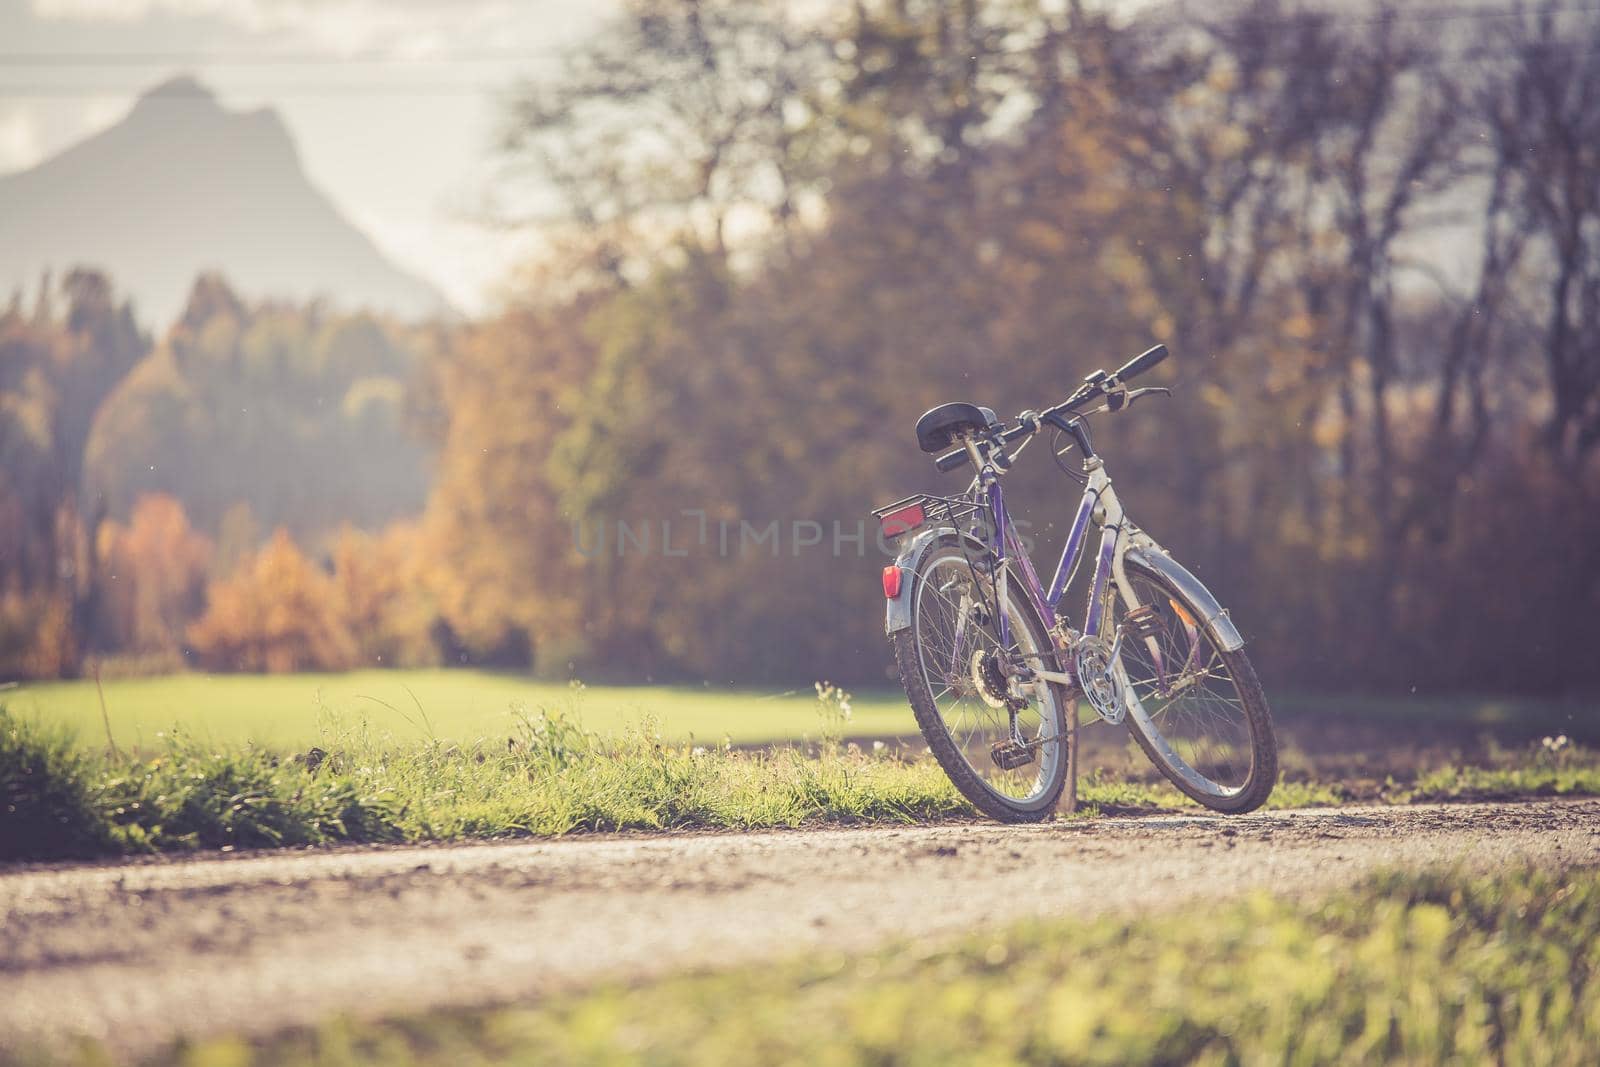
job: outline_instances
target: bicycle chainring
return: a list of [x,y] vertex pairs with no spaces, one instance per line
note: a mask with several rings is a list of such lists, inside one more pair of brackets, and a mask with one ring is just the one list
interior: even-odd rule
[[1121,723],[1126,713],[1123,686],[1116,676],[1109,655],[1109,649],[1099,639],[1085,638],[1078,641],[1072,651],[1074,675],[1085,699],[1103,720],[1114,725]]

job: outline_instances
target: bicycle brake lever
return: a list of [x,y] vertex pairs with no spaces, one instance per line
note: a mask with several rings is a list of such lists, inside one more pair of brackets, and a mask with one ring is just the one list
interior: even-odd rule
[[1158,394],[1170,397],[1173,393],[1169,387],[1143,387],[1130,391],[1126,396],[1123,407],[1131,407],[1135,401],[1141,397],[1152,394]]

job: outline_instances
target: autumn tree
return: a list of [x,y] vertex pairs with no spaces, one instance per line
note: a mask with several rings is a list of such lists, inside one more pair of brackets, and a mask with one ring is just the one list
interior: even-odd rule
[[199,662],[210,669],[267,672],[344,669],[356,664],[357,648],[342,618],[334,581],[303,555],[286,530],[280,528],[263,548],[234,575],[212,584],[206,614],[188,628],[188,639]]
[[98,550],[102,589],[96,620],[100,646],[134,654],[176,655],[183,646],[186,627],[204,608],[206,577],[213,553],[212,541],[192,529],[180,502],[167,495],[148,495],[137,500],[128,523],[108,522],[100,529]]
[[1543,354],[1551,402],[1545,433],[1547,444],[1570,474],[1579,472],[1600,445],[1600,180],[1600,16],[1547,0],[1521,17],[1505,21],[1488,40],[1500,52],[1477,102],[1504,177],[1503,205],[1530,244],[1530,270],[1538,287],[1526,310],[1540,323],[1536,341]]
[[431,665],[441,658],[436,629],[439,618],[430,586],[431,573],[423,534],[415,523],[399,523],[373,535],[348,526],[341,530],[332,547],[332,578],[338,615],[355,648],[355,662],[363,666],[384,667]]

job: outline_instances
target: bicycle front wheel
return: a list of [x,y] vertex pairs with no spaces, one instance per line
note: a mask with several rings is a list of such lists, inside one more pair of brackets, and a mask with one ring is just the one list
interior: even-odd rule
[[[1268,707],[1257,676],[1243,650],[1228,652],[1219,649],[1199,622],[1204,615],[1181,590],[1157,573],[1129,559],[1126,570],[1133,600],[1143,609],[1142,637],[1127,625],[1116,670],[1125,691],[1129,731],[1157,768],[1185,794],[1212,810],[1235,815],[1257,809],[1270,795],[1277,778],[1277,749]],[[1113,594],[1112,619],[1119,628],[1128,622],[1129,606]]]
[[994,581],[973,567],[953,534],[925,555],[912,579],[912,626],[892,636],[898,672],[929,749],[957,787],[981,812],[1006,822],[1038,821],[1053,812],[1064,786],[1068,764],[1065,696],[1060,687],[1037,679],[1011,687],[1003,665],[1008,662],[1037,668],[1053,663],[1053,646],[1045,627],[1024,596],[1008,596],[1009,647],[1001,643],[995,617]]

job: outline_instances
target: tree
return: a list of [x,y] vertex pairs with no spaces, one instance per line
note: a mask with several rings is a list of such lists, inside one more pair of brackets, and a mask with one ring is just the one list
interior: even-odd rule
[[690,247],[725,260],[733,249],[740,224],[760,235],[791,233],[812,179],[808,149],[821,73],[830,61],[827,42],[785,8],[751,0],[633,0],[609,31],[571,53],[561,79],[525,86],[508,114],[503,140],[512,175],[529,168],[560,195],[560,211],[541,215],[545,235],[564,243],[576,235],[598,275],[620,281],[647,276],[657,257]]
[[583,388],[596,357],[584,326],[594,301],[542,302],[536,295],[460,335],[450,352],[432,366],[432,386],[446,414],[439,441],[438,473],[422,524],[420,546],[425,563],[419,580],[432,594],[454,649],[450,661],[518,658],[510,653],[520,637],[524,664],[529,656],[528,639],[572,642],[571,636],[586,618],[582,561],[570,557],[571,526],[557,502],[549,453],[584,403]]
[[100,647],[135,653],[176,655],[183,645],[185,629],[204,606],[206,577],[213,553],[212,542],[192,529],[180,502],[172,497],[158,494],[139,498],[128,525],[108,521],[100,530],[98,551],[103,590],[96,619]]
[[[83,470],[94,413],[149,348],[126,303],[117,304],[107,278],[89,270],[73,270],[60,283],[66,313],[58,318],[50,280],[42,282],[35,314],[25,319],[15,306],[0,318],[0,447],[4,460],[0,483],[0,520],[5,526],[0,555],[0,590],[41,615],[34,634],[51,649],[46,655],[9,642],[0,652],[0,663],[51,663],[64,672],[75,670],[98,593],[94,548],[97,528],[104,515],[103,502],[83,489]],[[66,619],[64,634],[52,621]]]
[[1529,310],[1544,321],[1539,342],[1545,358],[1551,404],[1545,437],[1570,475],[1600,446],[1600,180],[1600,20],[1591,12],[1567,14],[1571,6],[1546,0],[1527,14],[1505,22],[1492,40],[1511,57],[1492,75],[1479,100],[1498,161],[1506,173],[1505,205],[1534,246],[1529,257],[1544,290]]
[[[484,644],[517,619],[536,629],[548,661],[720,678],[875,667],[874,559],[715,551],[720,524],[851,521],[887,494],[935,482],[905,443],[921,409],[958,397],[1013,411],[1064,395],[1082,374],[1167,339],[1179,357],[1160,371],[1185,401],[1102,427],[1140,516],[1250,619],[1267,663],[1305,683],[1493,678],[1494,638],[1459,619],[1487,617],[1470,573],[1492,565],[1488,539],[1458,528],[1457,514],[1496,530],[1517,509],[1544,514],[1559,482],[1525,450],[1552,388],[1527,378],[1523,349],[1581,352],[1583,260],[1572,258],[1565,317],[1555,315],[1561,223],[1523,223],[1533,181],[1591,170],[1584,155],[1541,146],[1579,129],[1582,77],[1571,98],[1546,96],[1554,121],[1531,124],[1503,72],[1468,70],[1441,53],[1438,29],[1394,6],[1363,19],[1262,0],[1193,19],[1155,8],[1133,20],[1028,0],[880,0],[810,24],[748,4],[636,5],[555,85],[529,95],[509,117],[512,155],[561,187],[558,252],[527,284],[525,301],[450,357],[442,466],[428,512],[449,616]],[[800,31],[830,44],[797,52],[781,78],[764,47]],[[1009,482],[1021,496],[1059,492],[1048,465],[1022,465]],[[1566,530],[1540,537],[1568,561],[1580,556]],[[1563,417],[1568,451],[1578,446],[1582,401]],[[1578,478],[1568,508],[1592,507],[1594,484]],[[691,555],[682,563],[662,546],[667,522]],[[1499,135],[1482,115],[1486,101],[1506,109]],[[1564,390],[1581,399],[1587,379],[1567,368]],[[753,104],[739,93],[750,82],[777,86]],[[1034,534],[1052,549],[1064,531],[1042,522]],[[618,523],[631,527],[635,549],[618,553]],[[1548,328],[1531,344],[1530,308]]]
[[334,582],[303,556],[286,530],[279,528],[265,547],[234,575],[211,584],[207,612],[187,630],[198,661],[210,669],[267,672],[346,669],[357,662],[356,646],[340,615]]
[[384,667],[431,665],[440,659],[434,636],[438,617],[427,590],[424,563],[427,557],[418,526],[406,523],[392,526],[379,534],[369,534],[348,526],[341,530],[332,548],[333,579],[339,616],[355,647],[357,664]]
[[333,534],[344,521],[372,529],[421,509],[429,480],[428,453],[408,424],[412,389],[423,355],[435,341],[427,330],[398,327],[364,314],[336,315],[314,304],[299,306],[242,300],[219,275],[198,278],[182,318],[98,410],[89,446],[87,482],[113,516],[124,516],[142,493],[164,493],[178,498],[199,528],[219,536],[225,514],[243,502],[267,529],[284,526],[307,545]]

